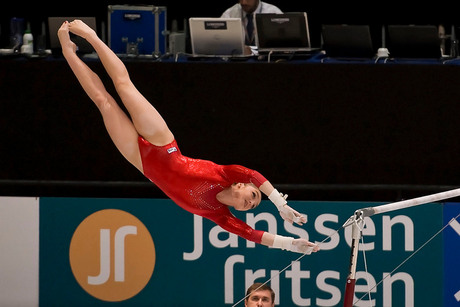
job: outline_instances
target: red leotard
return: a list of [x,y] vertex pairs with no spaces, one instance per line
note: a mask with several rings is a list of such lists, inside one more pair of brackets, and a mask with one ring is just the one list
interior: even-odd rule
[[267,180],[258,172],[239,165],[219,165],[210,161],[190,158],[182,155],[176,141],[164,146],[155,146],[139,136],[138,141],[142,160],[144,175],[154,183],[169,197],[177,204],[187,211],[209,219],[213,221],[224,229],[253,242],[261,243],[263,231],[255,230],[232,214],[227,206],[219,202],[216,198],[217,193],[237,182],[254,184],[258,187]]

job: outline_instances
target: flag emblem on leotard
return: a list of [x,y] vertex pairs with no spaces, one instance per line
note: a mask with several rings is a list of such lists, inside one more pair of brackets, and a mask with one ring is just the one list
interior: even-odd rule
[[167,152],[170,154],[177,151],[177,148],[175,147],[170,147],[172,148],[169,148],[168,147]]

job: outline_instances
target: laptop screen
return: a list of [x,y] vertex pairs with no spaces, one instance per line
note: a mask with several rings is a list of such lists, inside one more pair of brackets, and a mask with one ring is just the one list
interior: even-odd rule
[[307,14],[304,12],[290,12],[292,13],[274,14],[255,14],[256,34],[256,42],[259,52],[282,49],[291,50],[304,49],[306,50],[311,48],[310,41],[310,36],[308,26]]
[[[69,21],[70,22],[76,19],[79,19],[86,23],[86,24],[97,32],[96,23],[96,17],[48,17],[48,25],[50,44],[50,49],[53,51],[61,50],[61,48],[57,34],[58,30],[65,21]],[[94,52],[94,48],[84,39],[71,33],[70,32],[70,37],[72,41],[76,44],[78,48],[77,52],[85,54]]]
[[375,56],[376,52],[374,49],[369,25],[322,25],[322,31],[323,47],[328,57],[340,57],[345,58],[349,57],[354,58],[371,58]]
[[190,33],[192,52],[194,55],[225,56],[236,56],[244,54],[244,31],[241,20],[240,18],[201,18],[193,17],[189,19]]
[[390,53],[390,56],[394,58],[441,58],[442,55],[441,50],[441,39],[439,35],[437,26],[433,25],[388,25],[388,34],[387,47]]

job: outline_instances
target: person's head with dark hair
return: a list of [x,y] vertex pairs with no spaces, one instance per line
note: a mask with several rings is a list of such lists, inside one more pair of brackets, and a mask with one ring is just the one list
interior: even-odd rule
[[275,294],[271,287],[267,284],[255,283],[247,289],[245,303],[245,307],[273,307],[275,299]]
[[250,14],[256,11],[260,1],[258,0],[239,0],[239,2],[242,8],[245,12]]

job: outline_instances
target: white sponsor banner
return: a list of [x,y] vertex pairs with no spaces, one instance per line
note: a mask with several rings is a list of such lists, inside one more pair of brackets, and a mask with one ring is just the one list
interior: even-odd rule
[[39,245],[39,199],[32,197],[0,197],[0,306],[19,306],[23,307],[34,306],[38,306],[38,285],[39,277],[38,273]]

